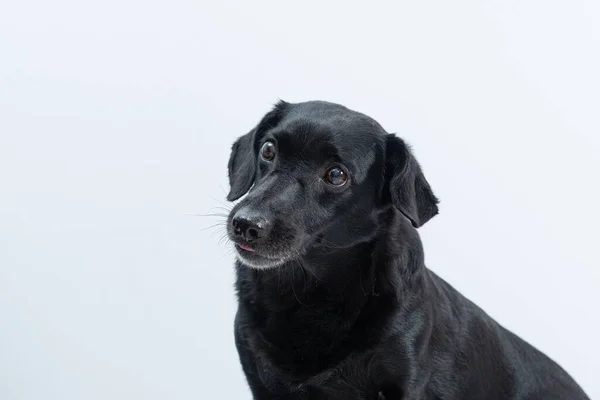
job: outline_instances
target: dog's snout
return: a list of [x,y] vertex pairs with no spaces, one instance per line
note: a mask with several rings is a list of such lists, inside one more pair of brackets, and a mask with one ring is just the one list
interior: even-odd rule
[[267,236],[269,232],[269,227],[270,225],[266,218],[245,213],[237,213],[232,220],[232,225],[234,234],[249,243],[254,242]]

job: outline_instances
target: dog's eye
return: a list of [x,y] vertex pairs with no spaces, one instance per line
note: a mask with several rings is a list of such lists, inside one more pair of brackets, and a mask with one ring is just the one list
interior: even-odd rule
[[337,166],[330,168],[327,172],[325,176],[325,180],[332,185],[337,186],[342,186],[347,183],[348,178],[347,173],[341,168]]
[[274,143],[270,141],[266,141],[263,145],[260,152],[261,156],[262,159],[266,161],[271,161],[275,158],[276,152],[276,148]]

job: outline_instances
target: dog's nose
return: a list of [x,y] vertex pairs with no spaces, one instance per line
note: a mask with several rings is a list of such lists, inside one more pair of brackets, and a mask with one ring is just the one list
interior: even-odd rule
[[266,237],[268,234],[269,223],[266,219],[257,216],[241,213],[237,213],[232,220],[233,230],[235,235],[243,238],[246,242],[250,243]]

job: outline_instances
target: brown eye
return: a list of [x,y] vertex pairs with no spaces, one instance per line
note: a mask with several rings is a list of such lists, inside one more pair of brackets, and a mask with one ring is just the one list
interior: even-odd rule
[[266,161],[271,161],[275,158],[276,152],[275,144],[270,141],[266,141],[263,145],[260,152],[261,156],[262,159]]
[[343,186],[347,182],[348,178],[346,172],[341,168],[336,166],[329,169],[325,176],[325,180],[332,185],[337,186]]

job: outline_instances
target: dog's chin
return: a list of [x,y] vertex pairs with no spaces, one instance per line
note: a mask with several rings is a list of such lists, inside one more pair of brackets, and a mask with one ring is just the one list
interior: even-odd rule
[[248,251],[243,249],[236,245],[236,257],[239,262],[245,266],[255,269],[262,269],[260,270],[275,268],[280,266],[291,259],[289,256],[285,256],[283,255],[279,257],[267,256],[269,257],[258,254],[256,251]]

